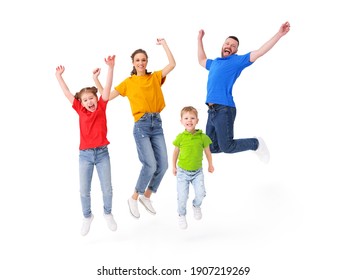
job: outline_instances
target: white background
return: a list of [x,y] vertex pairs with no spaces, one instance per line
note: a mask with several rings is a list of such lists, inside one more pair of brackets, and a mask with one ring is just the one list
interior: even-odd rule
[[[1,1],[0,8],[1,39],[0,70],[2,100],[1,119],[1,142],[0,235],[1,279],[174,279],[170,277],[96,276],[100,267],[145,268],[177,268],[188,271],[175,279],[232,279],[231,276],[189,276],[192,266],[249,266],[251,273],[241,279],[345,279],[345,161],[345,94],[344,77],[345,27],[342,1],[205,1],[103,1],[22,1]],[[103,59],[108,55],[116,54],[114,86],[126,78],[132,69],[130,55],[137,48],[144,48],[149,54],[148,71],[159,70],[168,63],[162,46],[155,45],[158,37],[165,38],[178,64],[169,75],[163,89],[167,105],[162,113],[170,166],[157,194],[152,197],[158,215],[152,217],[140,205],[141,217],[138,221],[130,216],[126,201],[133,191],[140,167],[132,134],[133,120],[127,99],[120,97],[109,103],[107,111],[114,192],[114,215],[119,227],[116,232],[109,231],[102,216],[102,199],[96,171],[92,188],[92,206],[95,217],[89,234],[85,238],[79,235],[82,217],[78,188],[78,150],[79,140],[78,117],[61,91],[55,77],[55,67],[60,64],[66,67],[64,77],[72,92],[93,84],[91,71],[96,67],[103,68],[100,78],[104,84],[106,69]],[[224,38],[235,34],[240,40],[239,55],[258,48],[277,32],[281,24],[288,20],[292,29],[271,51],[242,73],[233,90],[238,111],[235,127],[235,138],[263,136],[271,152],[271,163],[263,165],[252,152],[213,155],[215,171],[212,175],[205,170],[207,194],[203,204],[203,220],[193,220],[189,201],[187,231],[182,231],[177,226],[175,178],[171,171],[172,141],[183,128],[179,121],[181,106],[192,105],[200,111],[199,129],[205,130],[207,113],[205,104],[207,71],[199,66],[197,58],[197,34],[202,27],[205,31],[204,45],[208,58],[219,57]]]

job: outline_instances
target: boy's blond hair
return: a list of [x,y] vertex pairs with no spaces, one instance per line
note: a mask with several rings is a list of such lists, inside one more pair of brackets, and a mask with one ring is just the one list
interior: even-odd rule
[[198,119],[198,113],[197,109],[196,109],[192,106],[187,106],[183,108],[182,107],[181,114],[181,119],[183,116],[183,114],[189,112],[195,114]]

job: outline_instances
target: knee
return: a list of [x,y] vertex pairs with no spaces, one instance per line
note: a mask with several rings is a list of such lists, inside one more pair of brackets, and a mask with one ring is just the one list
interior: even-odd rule
[[180,192],[177,197],[178,203],[180,203],[185,204],[189,197],[189,194],[186,192]]
[[168,162],[166,161],[162,163],[160,169],[164,172],[166,172],[168,169]]
[[80,196],[83,198],[89,198],[90,196],[90,191],[81,189],[80,192]]
[[165,173],[168,169],[168,160],[166,159],[162,160],[161,160],[158,162],[157,163],[156,169],[157,173]]
[[156,164],[147,164],[142,167],[147,171],[144,171],[148,174],[153,175],[156,171],[157,167],[156,169]]
[[113,194],[113,190],[111,185],[108,185],[104,187],[103,186],[102,191],[104,196],[112,196]]

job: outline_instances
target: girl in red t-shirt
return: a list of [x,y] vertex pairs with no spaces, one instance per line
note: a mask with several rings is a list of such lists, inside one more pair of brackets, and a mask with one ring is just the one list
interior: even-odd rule
[[[109,144],[107,137],[107,128],[106,109],[112,85],[115,55],[106,57],[105,61],[108,66],[108,71],[105,89],[98,100],[97,87],[87,87],[82,89],[74,95],[70,91],[62,76],[66,67],[60,65],[56,69],[56,77],[63,92],[79,116],[80,136],[79,157],[80,194],[83,214],[84,217],[81,232],[83,236],[89,232],[91,223],[94,217],[91,210],[91,203],[90,194],[93,171],[95,165],[97,170],[103,195],[104,211],[104,216],[110,230],[115,231],[117,226],[112,214],[112,199],[113,193],[111,181],[111,176],[110,159],[107,145]],[[93,73],[95,75],[100,69],[95,69]]]

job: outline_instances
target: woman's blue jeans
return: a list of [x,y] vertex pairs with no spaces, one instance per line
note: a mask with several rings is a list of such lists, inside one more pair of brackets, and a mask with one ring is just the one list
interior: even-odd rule
[[178,207],[177,211],[180,216],[185,216],[187,211],[186,210],[187,201],[189,196],[189,188],[190,182],[194,188],[195,196],[192,202],[193,206],[200,207],[205,196],[206,196],[206,192],[204,182],[204,178],[203,169],[201,168],[195,171],[188,171],[177,167],[177,195]]
[[222,152],[227,153],[236,153],[249,150],[257,150],[258,146],[258,141],[256,138],[234,139],[234,123],[236,116],[236,108],[227,106],[214,104],[214,105],[209,106],[208,112],[208,116],[206,128],[206,134],[211,138],[212,142],[210,149],[212,153],[218,153]]
[[92,212],[91,209],[91,197],[90,197],[92,177],[95,165],[96,167],[100,182],[103,195],[104,211],[105,214],[110,214],[112,210],[112,199],[113,191],[112,193],[111,174],[110,159],[107,145],[102,147],[94,148],[92,149],[80,150],[79,157],[79,164],[80,186],[80,193],[83,215],[86,218],[90,217]]
[[162,121],[159,113],[145,113],[134,125],[133,133],[137,148],[138,156],[142,166],[139,177],[136,184],[135,191],[140,194],[143,194],[148,187],[154,194],[156,192],[168,168],[168,161],[167,150],[162,125]]

